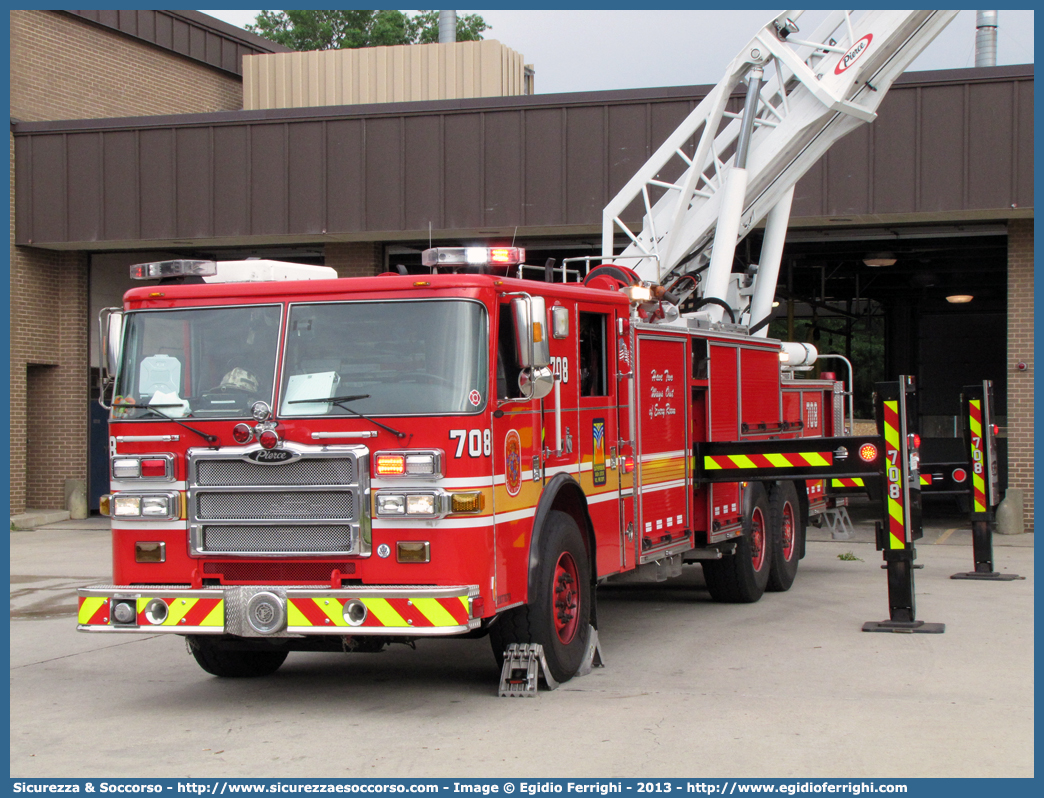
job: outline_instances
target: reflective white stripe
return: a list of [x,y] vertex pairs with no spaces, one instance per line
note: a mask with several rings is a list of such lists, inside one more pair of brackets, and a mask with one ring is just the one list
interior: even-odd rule
[[114,531],[125,529],[131,531],[141,530],[156,531],[183,531],[187,530],[187,521],[171,521],[167,520],[155,521],[146,521],[132,520],[121,517],[110,519]]
[[587,497],[587,503],[590,505],[612,500],[617,500],[620,496],[620,491],[610,491],[605,493]]
[[133,481],[110,481],[110,492],[123,491],[138,493],[182,491],[187,490],[187,483],[183,481],[172,481],[141,479],[137,479]]
[[641,491],[642,494],[654,492],[686,486],[686,480],[673,480],[673,481],[651,485],[647,486],[643,485]]
[[[504,474],[498,474],[493,477],[493,485],[502,485],[506,483],[506,478]],[[522,471],[521,476],[521,482],[533,481],[533,474],[532,469],[528,471]]]
[[536,508],[532,507],[522,510],[505,513],[495,514],[494,519],[496,523],[506,523],[527,518],[535,517]]
[[494,516],[487,515],[469,518],[449,518],[441,520],[437,525],[441,528],[458,528],[456,529],[473,528],[492,527],[494,523]]
[[670,452],[664,452],[646,455],[642,455],[640,459],[641,463],[653,462],[659,460],[665,460],[685,456],[686,453],[683,449]]
[[373,478],[370,486],[374,488],[408,489],[422,489],[434,487],[441,487],[447,489],[478,489],[494,486],[494,477],[445,478],[425,480],[422,475],[412,475],[407,478],[390,479],[384,478]]
[[569,474],[578,473],[579,470],[576,463],[571,463],[565,466],[558,466],[545,469],[545,476],[552,476],[559,473],[565,473]]

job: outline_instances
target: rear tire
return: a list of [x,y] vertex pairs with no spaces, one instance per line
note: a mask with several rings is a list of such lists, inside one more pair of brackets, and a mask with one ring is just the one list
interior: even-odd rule
[[784,592],[792,586],[797,573],[805,530],[801,522],[801,514],[798,498],[798,494],[793,482],[787,481],[774,485],[770,493],[769,506],[770,549],[771,559],[767,590],[771,592]]
[[239,650],[229,647],[227,643],[202,637],[189,637],[187,640],[189,651],[203,670],[215,676],[229,678],[253,678],[267,676],[276,672],[286,659],[289,652],[275,650],[271,651]]
[[551,511],[545,527],[542,551],[533,582],[534,594],[530,595],[528,604],[502,613],[490,630],[491,644],[498,666],[502,666],[505,649],[512,643],[538,643],[542,645],[549,670],[556,681],[563,682],[575,675],[581,664],[588,644],[592,601],[589,559],[579,530],[571,515],[558,511]]
[[718,560],[701,560],[706,584],[714,601],[725,603],[752,603],[759,600],[767,587],[770,571],[768,498],[764,488],[758,483],[749,488],[753,492],[750,511],[743,523],[743,535],[737,539],[735,552]]

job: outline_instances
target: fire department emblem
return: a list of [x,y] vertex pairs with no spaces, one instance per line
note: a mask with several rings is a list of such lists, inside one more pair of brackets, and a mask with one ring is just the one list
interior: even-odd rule
[[521,443],[517,431],[513,429],[507,433],[505,441],[505,483],[507,491],[510,496],[516,496],[520,492],[522,481]]
[[481,395],[478,390],[472,390],[469,394],[469,400],[472,406],[477,407],[481,404]]

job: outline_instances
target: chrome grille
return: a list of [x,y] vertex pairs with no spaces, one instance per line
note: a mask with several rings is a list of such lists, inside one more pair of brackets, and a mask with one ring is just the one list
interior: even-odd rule
[[299,491],[295,492],[201,492],[197,499],[196,517],[201,520],[252,519],[275,519],[300,520],[331,519],[354,520],[354,494],[346,491]]
[[201,486],[267,486],[290,485],[349,485],[355,482],[355,461],[350,458],[319,458],[313,459],[303,459],[286,463],[256,463],[252,461],[239,459],[202,459],[197,462],[196,483]]
[[363,535],[368,514],[368,451],[365,446],[293,447],[297,459],[280,463],[252,461],[249,450],[230,451],[196,450],[190,453],[188,497],[190,550],[194,555],[247,556],[369,555],[369,538]]
[[353,547],[354,536],[350,525],[329,526],[250,526],[244,525],[228,526],[206,525],[202,527],[202,543],[205,550],[215,552],[282,553],[310,552],[315,553],[336,553],[350,551]]

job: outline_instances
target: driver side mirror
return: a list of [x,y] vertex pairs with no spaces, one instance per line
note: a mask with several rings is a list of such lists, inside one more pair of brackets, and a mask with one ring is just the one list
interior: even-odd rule
[[546,311],[543,297],[525,296],[512,299],[512,310],[516,331],[516,335],[518,363],[525,369],[546,367],[550,365],[549,347],[547,338]]
[[101,311],[99,322],[101,338],[100,342],[102,365],[108,376],[114,377],[117,369],[121,353],[122,339],[123,313],[121,309],[115,308],[106,308]]
[[544,298],[537,296],[523,296],[512,299],[512,311],[516,335],[517,357],[521,370],[518,378],[519,390],[525,399],[542,399],[552,391],[554,386],[554,378],[550,365],[550,361],[547,326],[547,316]]

